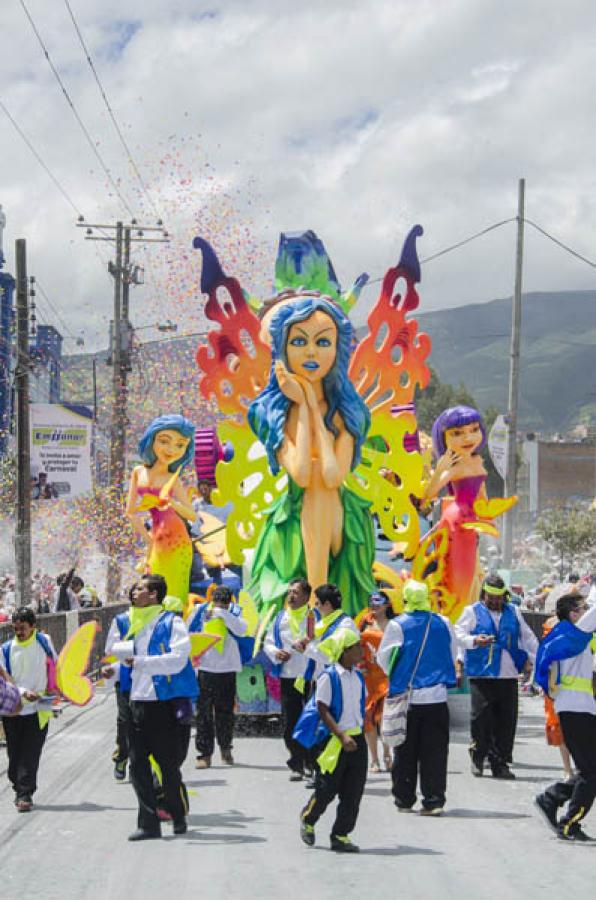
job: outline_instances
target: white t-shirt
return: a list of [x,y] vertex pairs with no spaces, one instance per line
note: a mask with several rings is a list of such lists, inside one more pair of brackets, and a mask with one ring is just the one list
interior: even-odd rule
[[[337,726],[343,731],[363,727],[363,720],[361,708],[363,686],[362,681],[355,669],[349,670],[345,669],[340,663],[335,663],[334,667],[340,678],[340,683],[342,691],[342,713]],[[330,707],[332,696],[331,679],[327,672],[323,671],[317,680],[316,695],[316,700]]]

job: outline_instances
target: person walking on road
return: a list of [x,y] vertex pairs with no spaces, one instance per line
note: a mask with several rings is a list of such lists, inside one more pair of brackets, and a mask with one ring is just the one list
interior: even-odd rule
[[234,765],[232,750],[234,723],[234,707],[236,691],[236,674],[243,669],[238,639],[246,635],[247,627],[240,606],[234,604],[232,591],[226,586],[218,586],[213,591],[211,600],[197,606],[188,622],[189,632],[206,631],[220,636],[221,641],[202,656],[198,668],[199,699],[197,703],[195,744],[197,752],[196,768],[203,769],[211,766],[216,738],[219,746],[222,760],[227,765]]
[[281,707],[284,741],[289,754],[287,765],[291,772],[290,781],[301,781],[310,765],[305,748],[292,737],[295,726],[310,695],[312,682],[315,672],[315,661],[307,658],[295,648],[296,642],[306,636],[311,586],[305,579],[297,579],[289,585],[286,607],[276,617],[266,637],[263,649],[274,665],[271,674],[280,678],[281,698]]
[[46,709],[41,709],[38,702],[42,696],[55,691],[55,669],[56,655],[50,636],[38,631],[35,613],[30,608],[22,607],[15,611],[12,618],[15,637],[3,644],[0,658],[6,671],[21,693],[23,704],[18,716],[4,715],[2,720],[6,738],[8,758],[8,776],[15,794],[15,806],[19,812],[28,812],[32,807],[34,794],[37,788],[37,775],[42,750],[47,736],[51,712]]
[[455,663],[458,647],[454,630],[448,619],[431,611],[428,585],[410,579],[404,586],[403,594],[405,613],[388,622],[378,653],[378,663],[389,677],[389,697],[404,693],[411,684],[412,692],[407,717],[406,740],[395,749],[392,770],[393,792],[395,804],[400,812],[412,812],[416,799],[416,789],[419,770],[422,799],[421,815],[442,816],[446,800],[447,768],[449,740],[449,711],[447,703],[447,689],[456,685]]
[[308,747],[318,746],[317,767],[314,793],[300,814],[300,833],[302,841],[309,847],[315,844],[315,825],[335,797],[340,797],[330,837],[331,850],[340,853],[355,853],[360,849],[349,838],[355,827],[367,776],[368,752],[363,730],[366,690],[363,676],[356,668],[362,659],[361,637],[350,629],[342,628],[319,645],[319,649],[331,661],[318,678],[315,696],[307,704],[295,730],[295,737]]
[[[556,610],[559,622],[539,645],[536,661],[535,680],[547,694],[554,697],[555,709],[559,717],[564,740],[578,771],[572,779],[556,782],[536,797],[537,807],[560,840],[576,843],[596,843],[596,839],[591,838],[581,829],[581,823],[590,811],[596,796],[596,700],[594,696],[594,661],[596,621],[596,606],[590,607],[580,594],[571,593],[558,598]],[[558,810],[568,803],[565,813],[558,820]]]
[[183,834],[187,831],[186,816],[188,812],[178,762],[178,737],[176,727],[176,704],[181,699],[195,700],[197,696],[197,683],[189,657],[191,646],[186,626],[180,617],[164,610],[161,604],[167,593],[166,581],[161,575],[144,575],[134,590],[134,605],[130,611],[130,628],[124,640],[115,643],[112,649],[117,658],[132,669],[130,697],[131,723],[129,732],[130,774],[139,805],[137,828],[129,837],[132,842],[161,837],[161,827],[157,809],[157,801],[149,757],[153,757],[160,769],[165,803],[172,818],[174,834]]
[[465,608],[455,626],[455,631],[461,648],[465,649],[464,670],[469,679],[471,699],[471,739],[470,752],[472,775],[481,778],[487,758],[494,778],[509,780],[516,778],[510,768],[518,716],[518,676],[522,671],[531,669],[539,643],[518,608],[509,602],[509,592],[500,576],[490,575],[483,582],[479,601]]

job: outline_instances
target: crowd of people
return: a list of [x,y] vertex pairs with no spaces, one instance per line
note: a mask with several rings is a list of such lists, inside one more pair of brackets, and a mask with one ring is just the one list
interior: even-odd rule
[[[103,605],[97,591],[92,585],[86,584],[82,578],[75,573],[75,567],[66,572],[61,573],[57,576],[49,575],[37,570],[31,575],[31,595],[30,606],[38,615],[87,608],[99,607]],[[15,584],[15,575],[7,573],[0,578],[0,624],[10,620],[17,607]]]
[[[391,773],[393,802],[400,813],[413,813],[420,797],[420,815],[443,816],[447,802],[450,733],[448,691],[467,677],[471,696],[469,755],[471,776],[514,780],[511,766],[517,724],[519,679],[532,677],[554,701],[551,711],[571,759],[568,774],[536,797],[537,808],[562,842],[591,843],[581,825],[596,797],[596,702],[593,692],[595,609],[578,591],[557,599],[556,616],[540,645],[500,577],[491,575],[484,580],[479,601],[465,608],[456,624],[432,610],[427,585],[410,579],[403,588],[404,612],[397,616],[383,590],[372,593],[367,612],[355,621],[343,611],[343,599],[336,585],[325,584],[313,591],[303,578],[290,583],[285,605],[271,623],[263,645],[280,680],[284,740],[290,781],[306,780],[313,793],[300,811],[300,837],[307,846],[315,845],[315,827],[328,806],[339,800],[330,836],[331,849],[341,854],[359,851],[352,841],[368,772],[379,772],[382,763]],[[130,609],[114,618],[107,640],[105,677],[114,680],[117,702],[114,778],[124,780],[128,768],[138,803],[137,827],[128,839],[137,841],[161,838],[163,821],[171,821],[175,835],[187,831],[188,796],[181,771],[190,747],[192,724],[195,728],[196,767],[210,768],[217,743],[223,763],[234,766],[233,746],[235,677],[253,646],[242,611],[229,588],[217,585],[184,622],[180,600],[168,596],[164,577],[144,574],[130,591]],[[50,639],[38,630],[34,611],[21,608],[12,615],[15,636],[1,647],[0,706],[6,732],[10,780],[19,812],[31,810],[49,717],[46,695],[52,693],[55,652]],[[210,636],[209,649],[195,649],[194,635]]]

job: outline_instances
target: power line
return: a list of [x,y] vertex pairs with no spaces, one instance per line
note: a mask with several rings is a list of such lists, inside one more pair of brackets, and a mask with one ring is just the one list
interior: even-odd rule
[[80,211],[70,196],[47,165],[24,132],[22,130],[7,108],[4,103],[0,99],[0,107],[3,111],[15,129],[39,163],[55,185],[71,208],[76,212],[78,216],[82,215]]
[[60,87],[68,104],[70,107],[90,147],[115,191],[121,202],[132,217],[134,217],[134,213],[126,199],[122,194],[118,185],[104,161],[80,116],[73,101],[68,92],[53,62],[29,11],[26,6],[24,0],[19,1],[28,19],[40,45],[52,72]]
[[72,21],[80,43],[111,119],[117,134],[123,146],[136,177],[155,215],[159,218],[159,213],[147,188],[125,139],[108,99],[104,88],[96,70],[76,19],[68,0],[64,0],[67,9]]
[[528,218],[524,218],[524,222],[530,225],[543,235],[573,256],[588,264],[591,268],[596,268],[596,262],[593,261],[584,256],[555,237],[540,226]]
[[[420,260],[420,264],[425,264],[451,252],[473,241],[506,224],[516,221],[517,217],[510,217],[485,228],[478,232],[456,243],[445,248],[430,256]],[[366,283],[365,287],[383,281],[384,275],[370,280]]]
[[55,305],[50,299],[37,278],[36,279],[36,286],[39,291],[45,300],[68,337],[76,339],[65,322]]

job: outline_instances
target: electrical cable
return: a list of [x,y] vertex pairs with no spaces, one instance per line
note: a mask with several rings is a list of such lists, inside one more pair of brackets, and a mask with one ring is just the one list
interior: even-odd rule
[[25,4],[24,0],[19,1],[28,19],[40,45],[52,72],[60,87],[64,96],[74,115],[90,147],[115,191],[121,202],[130,215],[134,218],[134,214],[131,207],[126,199],[121,192],[118,185],[104,161],[97,147],[82,120],[71,97],[70,96],[53,62],[30,13]]
[[534,228],[544,236],[569,253],[587,264],[592,268],[596,268],[596,262],[593,261],[584,256],[555,237],[536,223],[529,219],[524,217],[524,223],[528,224]]
[[86,58],[115,129],[137,179],[154,213],[159,220],[159,213],[141,175],[110,104],[91,57],[74,14],[70,5],[69,0],[64,0],[65,5],[71,18],[73,25]]

